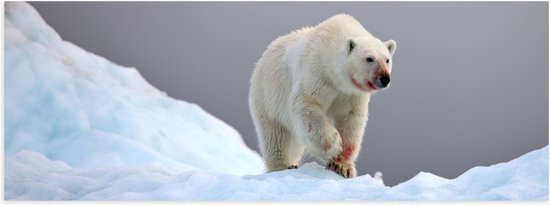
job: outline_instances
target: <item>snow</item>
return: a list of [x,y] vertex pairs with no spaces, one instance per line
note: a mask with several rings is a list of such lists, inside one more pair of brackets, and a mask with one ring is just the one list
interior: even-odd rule
[[21,2],[10,2],[5,4],[5,45],[4,49],[5,109],[5,188],[5,200],[240,200],[463,200],[548,200],[548,146],[528,153],[512,161],[485,167],[474,167],[455,179],[446,179],[424,171],[411,179],[393,187],[383,185],[382,172],[373,177],[365,175],[350,179],[344,179],[314,162],[307,163],[296,169],[265,174],[261,159],[258,154],[247,147],[236,130],[193,104],[171,98],[146,82],[134,68],[122,67],[65,41],[43,21],[39,14],[28,4]]
[[[135,69],[122,67],[62,40],[56,32],[48,26],[31,6],[25,3],[8,3],[6,7],[5,24],[5,153],[9,155],[25,149],[38,152],[53,160],[62,160],[73,167],[86,168],[107,167],[121,165],[143,165],[153,163],[159,163],[179,169],[194,168],[211,170],[240,175],[264,172],[260,156],[247,147],[237,131],[225,123],[209,114],[196,105],[172,99],[146,82]],[[219,156],[223,156],[224,160],[219,160]]]
[[307,163],[295,170],[288,170],[265,174],[239,176],[218,172],[192,169],[186,170],[172,171],[161,165],[118,166],[114,167],[85,169],[72,168],[63,162],[49,160],[39,153],[27,151],[22,151],[6,159],[6,199],[19,200],[23,199],[42,200],[198,200],[361,200],[548,200],[548,147],[527,153],[518,159],[488,167],[475,167],[453,180],[442,178],[429,173],[420,173],[410,180],[393,187],[384,186],[378,180],[366,175],[350,179],[345,179],[325,169],[314,162]]

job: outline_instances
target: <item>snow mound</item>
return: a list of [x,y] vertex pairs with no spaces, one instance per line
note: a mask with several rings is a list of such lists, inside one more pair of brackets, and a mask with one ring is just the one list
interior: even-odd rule
[[475,167],[455,179],[445,179],[429,173],[420,173],[410,180],[393,187],[384,186],[380,173],[374,178],[368,175],[345,179],[313,162],[305,164],[298,169],[263,174],[262,160],[257,153],[247,148],[236,130],[207,113],[196,105],[170,98],[146,82],[135,69],[122,67],[62,40],[56,32],[46,24],[29,4],[9,1],[5,6],[5,75],[5,200],[12,200],[548,200],[548,146],[528,153],[512,161],[487,167]]
[[62,162],[53,162],[36,152],[22,151],[6,159],[5,196],[7,200],[548,200],[548,146],[539,150],[533,151],[515,160],[487,167],[475,167],[453,180],[442,178],[429,173],[420,173],[410,180],[393,187],[387,187],[368,175],[345,179],[313,162],[302,165],[299,169],[256,175],[239,176],[208,171],[192,170],[177,172],[167,169],[161,165],[122,166],[107,168],[85,169],[74,169]]
[[146,82],[134,68],[122,67],[62,40],[56,32],[46,24],[34,8],[24,2],[7,2],[6,6],[5,19],[5,72],[5,154],[9,155],[22,150],[29,150],[39,152],[52,159],[61,160],[74,167],[91,168],[158,163],[177,169],[202,169],[240,175],[264,172],[260,156],[245,145],[239,133],[233,128],[209,114],[196,105],[172,99]]

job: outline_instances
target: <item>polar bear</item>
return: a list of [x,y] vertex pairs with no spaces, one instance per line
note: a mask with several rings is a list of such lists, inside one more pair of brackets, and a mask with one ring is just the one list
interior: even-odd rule
[[384,42],[374,37],[353,17],[345,14],[338,14],[313,27],[305,27],[278,38],[271,43],[257,62],[250,81],[249,99],[250,111],[257,134],[259,147],[268,172],[277,171],[290,168],[297,168],[305,151],[325,163],[327,168],[347,178],[356,177],[355,160],[358,156],[367,119],[370,96],[389,85],[392,66],[392,57],[396,49],[396,43],[393,39]]

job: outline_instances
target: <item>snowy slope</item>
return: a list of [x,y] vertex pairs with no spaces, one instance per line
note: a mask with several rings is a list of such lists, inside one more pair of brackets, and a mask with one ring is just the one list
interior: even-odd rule
[[429,173],[421,173],[410,180],[393,187],[387,187],[368,175],[346,180],[314,163],[308,163],[298,169],[264,174],[260,155],[246,147],[236,130],[202,110],[199,106],[170,98],[146,82],[135,69],[122,67],[62,40],[56,32],[46,24],[32,7],[25,3],[7,3],[5,15],[4,77],[5,81],[5,199],[12,200],[287,200],[548,200],[548,146],[509,162],[486,167],[475,167],[455,179],[445,179]]
[[[263,172],[262,160],[257,153],[247,148],[238,132],[233,128],[209,114],[196,105],[172,99],[146,82],[135,69],[122,67],[62,40],[56,32],[44,22],[35,9],[25,3],[6,3],[5,24],[4,70],[5,86],[5,153],[9,155],[25,149],[41,153],[51,159],[64,161],[74,167],[91,168],[124,165],[139,165],[157,163],[180,169],[185,168],[194,168],[210,170],[240,175]],[[218,160],[221,155],[226,160]]]

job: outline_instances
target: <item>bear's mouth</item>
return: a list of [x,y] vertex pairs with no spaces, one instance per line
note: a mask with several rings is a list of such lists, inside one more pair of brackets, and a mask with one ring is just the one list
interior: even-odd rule
[[377,85],[376,87],[375,84],[370,81],[367,81],[367,86],[372,90],[376,90],[377,89]]
[[353,85],[361,90],[366,92],[370,90],[375,90],[377,89],[375,85],[375,84],[370,81],[367,81],[366,85],[363,85],[355,80],[353,77],[350,77],[352,81]]

